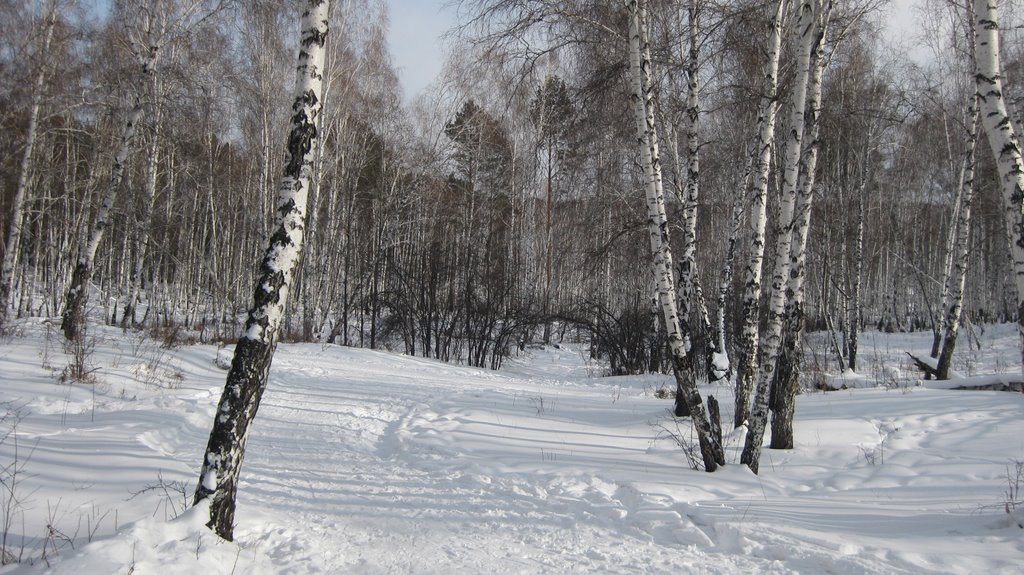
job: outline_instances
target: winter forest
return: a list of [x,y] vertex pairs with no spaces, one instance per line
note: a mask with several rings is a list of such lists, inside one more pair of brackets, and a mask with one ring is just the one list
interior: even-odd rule
[[[850,467],[841,455],[795,455],[808,469],[775,469],[812,442],[801,418],[819,421],[840,392],[869,402],[854,418],[871,422],[874,446],[847,445],[859,465],[877,469],[916,424],[925,433],[949,431],[961,397],[989,397],[978,412],[987,418],[1009,403],[1017,414],[986,422],[963,454],[983,449],[998,465],[983,480],[1006,489],[999,507],[1018,524],[985,561],[992,573],[1019,569],[1024,447],[1019,426],[1024,359],[1024,162],[1018,137],[1024,130],[1024,12],[1015,0],[566,0],[454,0],[441,74],[419,94],[405,94],[388,38],[392,6],[383,0],[0,0],[0,372],[0,424],[1,563],[60,572],[132,572],[141,560],[165,570],[183,552],[214,572],[299,572],[473,572],[484,559],[460,547],[435,564],[395,565],[380,552],[357,563],[271,543],[274,519],[242,529],[235,502],[247,496],[247,442],[260,441],[261,401],[288,403],[289,372],[336,402],[375,386],[397,396],[380,404],[410,411],[378,431],[371,410],[351,418],[353,446],[379,431],[375,452],[444,478],[486,483],[528,507],[532,473],[551,478],[542,497],[594,518],[574,567],[586,572],[677,572],[685,566],[663,548],[717,549],[719,572],[811,573],[845,566],[852,573],[976,572],[977,564],[849,551],[844,534],[809,552],[798,534],[760,540],[656,481],[593,471],[552,471],[569,456],[540,447],[542,468],[502,474],[481,463],[454,472],[427,452],[482,459],[483,395],[526,405],[529,416],[590,427],[570,433],[619,436],[616,418],[592,413],[579,387],[626,393],[638,422],[626,435],[691,485],[764,494],[767,480],[788,497],[821,466]],[[123,377],[145,387],[135,402],[187,403],[183,390],[217,389],[176,424],[189,431],[140,432],[184,462],[141,493],[162,490],[175,517],[198,508],[195,530],[213,530],[171,553],[158,537],[193,538],[149,529],[155,556],[137,555],[138,526],[130,557],[86,551],[100,525],[71,535],[24,493],[38,471],[16,438],[43,415],[80,400],[99,422],[96,394],[114,396],[115,373],[143,348],[164,363]],[[569,545],[546,530],[536,564],[503,567],[498,572],[565,572],[549,550]],[[623,566],[641,547],[616,550],[603,540],[634,537],[623,516],[664,561]],[[419,510],[445,525],[464,503]],[[993,447],[985,434],[1011,420],[1014,438]],[[918,527],[909,547],[941,548]],[[982,548],[958,539],[952,550],[971,558]],[[558,404],[537,381],[559,380]],[[212,370],[183,367],[205,352]],[[376,479],[365,481],[412,481],[396,470]],[[239,547],[201,550],[218,538]],[[45,523],[48,535],[30,533],[33,522]],[[912,27],[893,31],[894,14]],[[295,438],[292,452],[313,449]]]

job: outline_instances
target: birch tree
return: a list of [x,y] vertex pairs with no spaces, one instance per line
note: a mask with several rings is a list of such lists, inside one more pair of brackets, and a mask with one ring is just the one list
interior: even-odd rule
[[138,219],[138,238],[136,243],[135,258],[131,271],[129,292],[121,322],[122,327],[135,324],[136,306],[141,296],[143,268],[152,237],[152,217],[158,185],[158,170],[160,157],[161,113],[157,75],[153,74],[150,88],[155,107],[152,132],[147,164],[143,196],[144,211]]
[[1022,368],[1024,372],[1024,161],[1022,161],[1021,148],[1003,96],[1003,87],[999,48],[999,0],[973,0],[976,43],[976,82],[979,101],[979,112],[990,147],[995,157],[1002,191],[1005,225],[1012,263],[1012,269],[1016,293],[1018,330],[1021,338]]
[[687,359],[689,343],[688,334],[682,332],[676,302],[676,292],[660,161],[658,138],[654,115],[651,60],[646,39],[646,6],[638,0],[624,0],[629,20],[629,47],[631,100],[644,177],[644,185],[648,216],[648,232],[654,263],[654,272],[657,288],[657,302],[663,318],[671,352],[677,388],[687,405],[697,434],[705,470],[711,472],[724,462],[724,455],[718,438],[714,435]]
[[815,30],[810,33],[817,36],[811,56],[811,74],[807,107],[810,116],[807,120],[807,142],[799,164],[799,178],[795,209],[793,238],[790,253],[790,266],[787,284],[788,299],[785,306],[784,329],[784,346],[778,359],[778,374],[771,390],[772,431],[770,447],[774,449],[792,449],[794,444],[793,435],[793,421],[795,413],[795,401],[799,388],[800,364],[803,352],[802,339],[805,320],[804,310],[807,248],[818,155],[818,140],[822,99],[822,89],[825,64],[825,34],[832,5],[831,0],[814,21]]
[[[710,321],[697,273],[697,238],[698,206],[700,198],[700,153],[699,130],[701,113],[699,96],[700,21],[701,7],[698,0],[690,0],[686,9],[689,24],[686,40],[682,42],[686,72],[687,85],[685,109],[687,142],[684,190],[679,199],[683,209],[683,222],[682,255],[679,266],[679,311],[684,330],[698,336],[692,340],[699,344],[695,347],[706,353],[705,362],[709,380],[715,380],[714,353],[722,350],[712,338]],[[677,394],[676,415],[684,415],[685,405]],[[697,322],[690,322],[693,315],[697,315]],[[696,357],[690,357],[691,364],[696,364]],[[696,323],[696,331],[690,324]],[[681,171],[676,160],[677,170]],[[692,356],[697,349],[690,351]]]
[[266,385],[295,272],[300,260],[305,228],[307,201],[318,137],[318,121],[321,110],[325,46],[328,29],[329,0],[307,0],[300,19],[300,44],[290,131],[286,145],[287,161],[280,181],[274,229],[264,254],[254,292],[254,301],[235,351],[203,460],[194,503],[209,500],[209,527],[226,540],[232,541],[237,485],[248,436]]
[[751,414],[750,404],[757,367],[757,358],[762,272],[765,244],[767,195],[777,112],[778,73],[781,48],[782,24],[788,0],[779,0],[769,32],[767,44],[768,59],[764,67],[764,86],[758,109],[757,132],[754,145],[754,160],[749,193],[751,208],[749,216],[750,232],[749,254],[744,271],[744,288],[742,308],[742,326],[738,343],[737,371],[734,424],[737,428],[748,423]]
[[[972,204],[973,204],[977,135],[979,116],[979,95],[976,91],[969,96],[966,109],[965,147],[955,212],[956,216],[953,227],[954,237],[949,250],[949,272],[944,289],[943,307],[940,311],[944,330],[936,370],[937,379],[948,379],[952,355],[956,346],[961,319],[969,256]],[[970,27],[967,34],[971,61],[977,60],[974,28]],[[967,21],[972,23],[974,14],[973,5],[967,3]]]
[[757,474],[764,432],[768,419],[769,393],[782,343],[782,332],[790,271],[790,257],[792,248],[800,164],[805,126],[805,111],[812,49],[817,40],[815,21],[820,9],[817,0],[802,0],[798,8],[799,14],[795,29],[796,63],[796,77],[791,87],[788,109],[786,140],[782,166],[783,176],[779,217],[775,225],[776,239],[771,289],[768,305],[768,323],[760,354],[759,371],[749,428],[740,461]]
[[179,6],[176,2],[153,6],[148,4],[125,6],[127,25],[135,25],[129,32],[128,43],[137,66],[132,104],[122,127],[120,138],[98,212],[85,239],[80,245],[65,299],[61,328],[67,340],[77,340],[84,324],[89,288],[95,265],[96,253],[106,231],[111,224],[113,208],[126,171],[129,154],[133,151],[139,126],[144,116],[146,105],[146,94],[162,51],[169,42],[181,36],[205,17],[218,11],[219,5],[197,20],[203,0],[191,0]]

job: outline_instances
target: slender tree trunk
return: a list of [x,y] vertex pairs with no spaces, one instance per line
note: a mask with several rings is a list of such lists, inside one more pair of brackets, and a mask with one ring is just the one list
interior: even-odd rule
[[624,0],[630,19],[631,100],[644,173],[649,233],[652,252],[654,256],[658,305],[665,323],[677,385],[690,411],[700,446],[705,470],[711,472],[725,461],[720,443],[716,442],[692,372],[688,367],[686,359],[688,342],[686,334],[681,332],[676,302],[675,286],[658,147],[657,131],[654,118],[653,93],[651,82],[651,63],[645,43],[643,29],[646,23],[646,9],[638,0]]
[[[706,309],[701,309],[697,296],[696,246],[697,208],[699,197],[699,85],[697,73],[699,68],[698,19],[696,0],[691,0],[687,8],[689,25],[687,44],[690,48],[681,56],[687,67],[686,127],[687,149],[685,176],[679,176],[683,170],[678,153],[678,145],[673,131],[669,132],[669,147],[675,151],[676,197],[681,207],[683,216],[681,252],[677,268],[678,297],[677,306],[679,316],[680,328],[691,343],[687,347],[687,361],[696,376],[698,366],[696,353],[706,348],[707,337],[700,337],[694,328],[694,316],[700,321],[707,316]],[[683,397],[677,390],[674,413],[678,416],[690,415]]]
[[[699,133],[700,108],[699,95],[699,38],[700,28],[698,0],[690,0],[687,11],[689,24],[688,43],[689,49],[686,56],[688,81],[686,105],[687,125],[687,162],[684,194],[682,199],[684,220],[682,248],[683,252],[679,267],[679,313],[686,321],[685,329],[697,336],[692,339],[697,343],[691,353],[704,352],[704,368],[709,381],[714,379],[713,360],[717,345],[712,336],[712,330],[705,300],[699,284],[696,261],[696,235],[700,186]],[[697,357],[691,357],[690,362],[696,365]],[[697,330],[690,327],[695,318]],[[677,402],[677,413],[681,406]]]
[[778,375],[772,388],[772,430],[770,447],[774,449],[790,449],[794,448],[793,425],[803,349],[802,342],[805,318],[804,306],[806,270],[806,251],[817,165],[823,77],[825,62],[824,45],[825,33],[831,9],[831,1],[816,22],[818,28],[815,32],[817,38],[812,56],[813,66],[808,98],[808,109],[810,116],[807,122],[808,141],[801,162],[801,178],[796,206],[793,243],[791,248],[788,290],[791,295],[786,307],[784,347],[779,357]]
[[976,45],[976,81],[982,121],[990,146],[995,157],[1003,194],[1004,212],[1015,287],[1018,329],[1021,338],[1022,368],[1024,372],[1024,161],[1022,161],[1020,144],[1007,110],[1007,106],[1003,96],[999,44],[998,0],[974,0]]
[[[848,369],[856,372],[857,366],[859,343],[859,338],[861,330],[864,253],[864,238],[868,184],[870,180],[869,167],[871,134],[870,129],[865,144],[860,170],[860,182],[857,189],[857,222],[852,252],[853,264],[849,271],[850,279],[849,302],[847,306],[847,323],[848,327],[847,350]],[[893,311],[895,315],[895,302]]]
[[61,328],[68,341],[77,339],[84,324],[89,285],[92,277],[96,253],[100,242],[110,222],[111,213],[122,180],[124,176],[128,156],[134,145],[138,127],[144,113],[144,102],[143,97],[150,79],[154,73],[155,67],[159,54],[159,45],[153,45],[146,48],[140,57],[141,71],[132,108],[129,113],[114,160],[114,164],[101,207],[86,241],[80,249],[66,296]]
[[[743,194],[737,193],[734,199],[731,220],[730,233],[727,241],[726,258],[721,271],[717,299],[716,322],[717,347],[719,355],[718,362],[714,367],[714,376],[711,381],[724,380],[728,381],[732,373],[732,362],[727,353],[726,328],[726,313],[727,297],[732,285],[733,271],[737,241],[742,223],[744,213]],[[744,189],[748,185],[744,183]]]
[[792,248],[800,162],[803,151],[803,138],[805,127],[805,111],[810,71],[811,51],[817,40],[815,22],[818,11],[817,0],[803,0],[799,8],[799,18],[796,26],[797,42],[796,77],[791,88],[786,143],[783,160],[783,176],[780,212],[775,226],[776,236],[772,285],[768,306],[768,322],[761,353],[760,366],[749,428],[741,459],[754,473],[758,473],[763,437],[768,420],[770,388],[776,374],[775,369],[782,344],[782,335],[790,273],[790,259]]
[[967,167],[962,161],[959,180],[960,185],[957,193],[947,237],[940,297],[938,307],[940,311],[937,318],[929,304],[928,308],[932,321],[933,339],[930,357],[938,359],[941,348],[944,333],[947,329],[946,318],[942,310],[946,310],[949,303],[951,282],[952,277],[956,250],[956,243],[958,239],[956,222],[960,221],[960,211],[962,203],[964,187],[963,185]]
[[6,324],[13,285],[16,262],[17,247],[20,243],[29,178],[29,174],[32,168],[37,133],[40,108],[48,65],[49,52],[56,21],[56,3],[52,2],[49,8],[42,45],[38,54],[37,71],[33,88],[32,99],[24,151],[22,156],[17,184],[8,215],[7,232],[3,246],[4,255],[0,268],[0,328]]
[[938,358],[936,378],[940,380],[949,379],[949,370],[959,331],[969,257],[971,211],[974,189],[975,155],[979,115],[978,110],[978,97],[976,93],[969,99],[967,119],[967,138],[960,194],[960,208],[955,226],[956,234],[955,251],[953,251],[953,268],[949,278],[948,293],[949,309],[943,309],[945,332],[941,349]]
[[777,112],[778,69],[781,50],[781,28],[787,0],[779,0],[768,39],[768,60],[765,66],[765,90],[759,105],[758,130],[754,148],[755,159],[750,192],[751,210],[750,218],[751,234],[749,255],[744,272],[744,290],[742,310],[742,327],[737,347],[737,374],[734,421],[735,428],[747,424],[750,418],[750,400],[757,369],[757,353],[759,338],[759,320],[762,274],[765,240],[767,195]]
[[[131,284],[121,323],[122,327],[135,324],[136,305],[140,301],[142,282],[143,269],[152,235],[152,214],[154,209],[158,179],[158,167],[159,163],[161,108],[159,102],[154,102],[155,110],[153,124],[153,132],[147,168],[144,196],[144,211],[138,219],[139,232],[134,262],[131,273]],[[154,74],[152,89],[153,98],[158,98],[157,80]]]
[[290,133],[287,144],[287,160],[280,183],[275,226],[264,256],[244,332],[238,342],[206,450],[195,496],[195,503],[210,499],[210,521],[206,524],[225,540],[232,540],[237,485],[250,428],[265,389],[293,278],[302,251],[307,196],[313,167],[314,147],[318,145],[317,120],[322,108],[321,101],[325,51],[324,46],[328,30],[329,0],[308,0],[301,17],[300,47]]

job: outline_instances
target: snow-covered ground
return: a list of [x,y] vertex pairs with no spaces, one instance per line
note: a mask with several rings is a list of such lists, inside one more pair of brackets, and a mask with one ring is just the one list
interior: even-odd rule
[[[865,334],[862,375],[847,374],[850,390],[802,395],[798,401],[797,450],[765,450],[759,477],[737,463],[741,438],[731,436],[726,467],[713,474],[693,471],[668,431],[678,428],[653,390],[670,384],[670,377],[602,377],[577,346],[531,350],[497,373],[386,353],[311,344],[280,346],[248,448],[240,489],[235,543],[222,543],[203,527],[202,510],[180,511],[190,497],[225,373],[215,365],[217,347],[198,345],[166,350],[140,335],[95,327],[94,384],[58,384],[66,360],[58,334],[33,321],[0,343],[0,396],[9,414],[0,431],[0,468],[5,469],[0,516],[8,547],[23,563],[0,568],[0,575],[52,572],[61,574],[560,573],[1024,573],[1024,531],[1004,509],[1016,461],[1024,459],[1024,394],[934,389],[918,385],[903,351],[927,354],[929,336]],[[956,367],[963,375],[1016,371],[1018,354],[1013,326],[994,326],[979,335],[981,350],[962,351]],[[724,421],[731,421],[732,393],[727,387],[713,387],[722,404]],[[685,421],[677,432],[685,441],[690,435]],[[823,351],[816,364],[827,367]]]

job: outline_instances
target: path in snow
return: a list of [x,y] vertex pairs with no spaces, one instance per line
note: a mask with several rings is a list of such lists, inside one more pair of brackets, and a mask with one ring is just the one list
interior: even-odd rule
[[[165,575],[203,571],[230,573],[239,561],[246,573],[679,573],[1019,573],[1024,562],[1024,538],[1018,528],[1000,528],[1000,511],[979,507],[998,503],[1008,460],[1024,455],[1024,395],[918,389],[908,393],[873,388],[799,397],[796,451],[765,450],[760,478],[735,463],[711,475],[690,470],[672,441],[654,439],[670,405],[649,393],[669,377],[591,378],[595,371],[574,348],[537,350],[498,373],[369,351],[317,345],[281,345],[249,444],[240,487],[236,547],[203,540],[201,532],[148,519],[76,554],[64,551],[53,572],[77,575],[123,572],[129,561]],[[88,505],[120,509],[122,524],[166,510],[152,494],[125,503],[126,493],[163,478],[193,484],[224,374],[213,366],[216,349],[201,345],[172,352],[162,364],[182,373],[181,384],[154,391],[117,372],[139,372],[125,342],[115,340],[100,354],[107,380],[97,396],[81,386],[57,386],[33,363],[24,341],[5,344],[0,353],[2,389],[31,411],[20,431],[37,449],[31,460],[35,501],[61,501],[69,518]],[[725,407],[733,404],[728,389],[713,388]],[[738,460],[739,438],[728,449],[730,461]],[[38,573],[41,565],[10,573]]]

